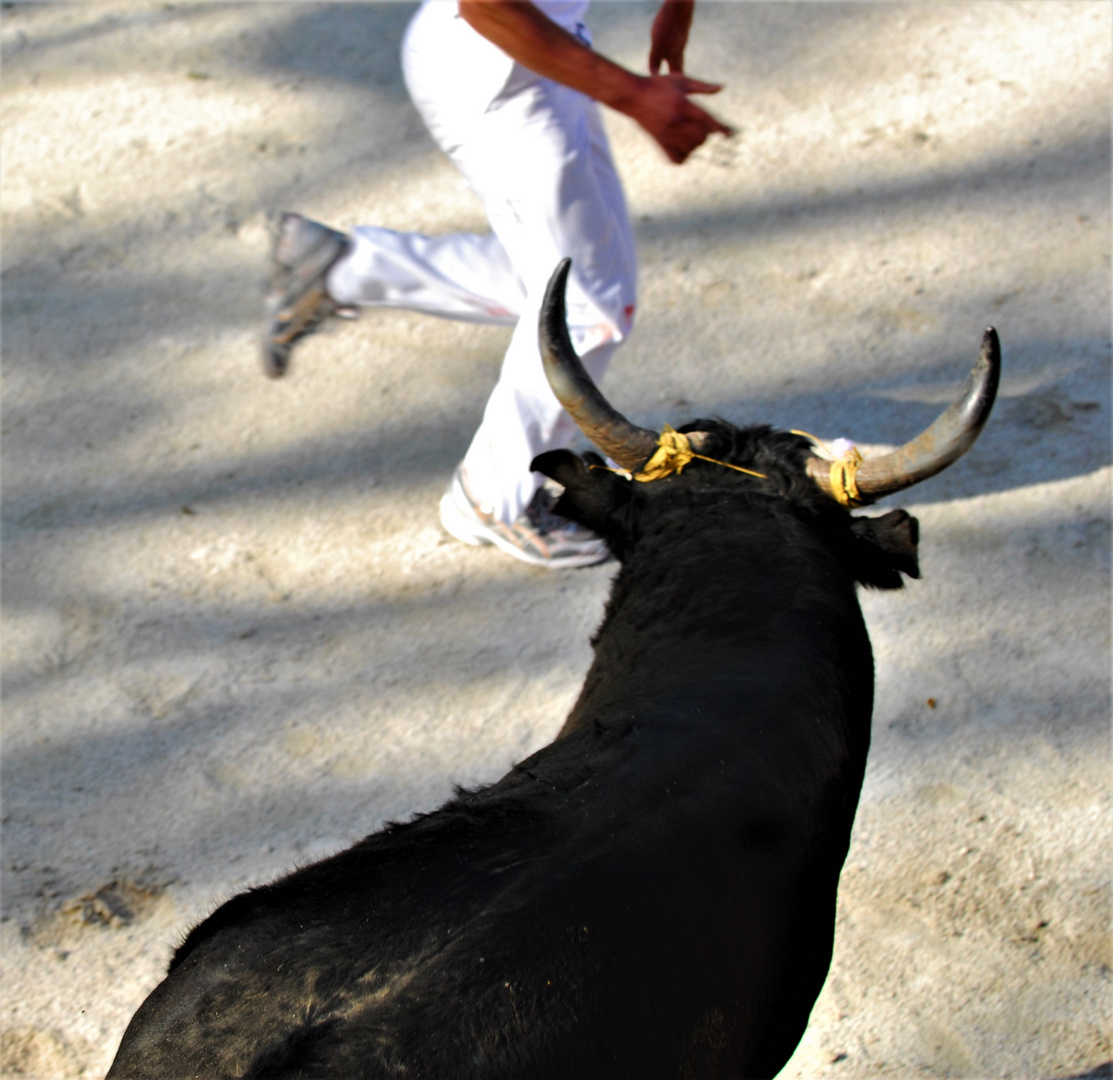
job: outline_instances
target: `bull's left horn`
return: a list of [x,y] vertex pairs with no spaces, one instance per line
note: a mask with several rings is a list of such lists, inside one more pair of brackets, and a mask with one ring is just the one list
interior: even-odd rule
[[[891,453],[862,461],[856,475],[859,504],[867,504],[934,476],[962,456],[976,440],[988,418],[994,402],[999,382],[1001,361],[1000,344],[996,331],[991,327],[985,331],[979,356],[958,399],[936,419],[934,423],[917,437]],[[808,462],[808,472],[819,486],[830,495],[835,496],[830,475],[831,463],[813,456]]]
[[559,263],[547,286],[539,318],[540,349],[546,376],[555,396],[577,425],[592,443],[622,467],[629,470],[639,470],[657,449],[658,435],[632,424],[608,403],[589,376],[571,343],[566,322],[565,295],[571,260],[566,258]]

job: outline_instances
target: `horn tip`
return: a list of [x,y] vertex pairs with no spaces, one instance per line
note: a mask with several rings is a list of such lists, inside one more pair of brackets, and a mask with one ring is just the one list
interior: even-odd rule
[[563,257],[553,271],[546,286],[542,303],[541,320],[542,326],[550,319],[554,320],[553,332],[559,335],[568,333],[565,323],[565,297],[567,289],[567,282],[572,262],[571,257]]
[[985,385],[983,393],[988,397],[988,405],[992,405],[1001,371],[1001,349],[1000,342],[996,329],[991,326],[986,329],[983,335],[979,358],[975,370],[980,373]]
[[550,288],[555,287],[564,292],[566,284],[570,271],[572,263],[571,257],[565,256],[558,263],[551,276],[549,284]]

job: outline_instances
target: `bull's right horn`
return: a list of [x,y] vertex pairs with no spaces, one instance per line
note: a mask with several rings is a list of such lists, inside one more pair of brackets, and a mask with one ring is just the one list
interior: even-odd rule
[[571,343],[566,322],[565,295],[571,260],[565,257],[559,264],[548,282],[539,318],[540,349],[545,372],[554,394],[572,419],[593,444],[623,468],[638,471],[657,449],[658,435],[629,422],[607,402],[584,368]]
[[[853,503],[862,506],[934,476],[962,456],[978,437],[990,414],[998,387],[1001,363],[1000,343],[996,331],[990,327],[984,334],[980,354],[957,400],[950,406],[920,435],[891,453],[862,461],[855,478],[858,493]],[[808,473],[827,494],[837,497],[831,478],[831,462],[813,456],[808,462]]]

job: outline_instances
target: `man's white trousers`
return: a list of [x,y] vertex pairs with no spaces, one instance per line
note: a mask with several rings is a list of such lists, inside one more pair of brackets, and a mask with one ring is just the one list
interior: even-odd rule
[[411,22],[403,48],[403,65],[410,94],[437,142],[459,168],[483,204],[493,231],[485,234],[459,233],[435,237],[365,226],[354,229],[352,250],[331,270],[327,287],[341,304],[406,308],[453,319],[516,326],[499,377],[464,461],[471,490],[508,525],[523,511],[540,479],[528,467],[535,454],[568,445],[576,430],[553,396],[544,377],[537,342],[537,319],[545,284],[560,259],[569,255],[574,263],[568,291],[568,318],[572,340],[594,380],[602,378],[614,349],[630,332],[636,299],[636,266],[632,228],[597,106],[585,96],[522,69],[455,16],[456,3],[426,3]]

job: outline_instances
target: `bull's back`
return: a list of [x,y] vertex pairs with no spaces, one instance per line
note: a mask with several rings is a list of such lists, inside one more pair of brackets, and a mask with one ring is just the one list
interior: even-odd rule
[[[358,847],[214,914],[214,932],[195,931],[194,944],[134,1017],[111,1075],[123,1077],[332,1075],[349,1077],[676,1076],[686,1063],[696,1076],[730,1075],[755,1051],[779,987],[784,951],[794,932],[791,901],[806,870],[798,824],[751,791],[743,798],[721,791],[734,805],[707,817],[707,791],[646,787],[619,799],[599,775],[562,789],[549,778],[517,773],[507,781],[539,789],[534,798],[512,793],[529,811],[504,823],[496,842],[483,825],[484,807],[472,807],[479,820],[433,854],[413,835],[436,828],[435,816],[400,829],[397,839],[411,854],[401,861],[390,848]],[[638,755],[609,746],[607,768],[623,773]],[[834,913],[832,888],[820,905]]]

